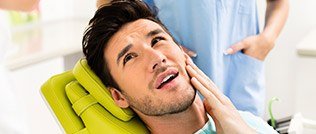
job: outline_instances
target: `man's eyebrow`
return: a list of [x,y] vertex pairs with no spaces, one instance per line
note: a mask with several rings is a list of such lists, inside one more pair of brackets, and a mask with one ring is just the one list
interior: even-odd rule
[[156,29],[151,31],[145,36],[148,37],[146,38],[151,37],[160,33],[163,33],[164,31],[160,29]]
[[120,52],[117,57],[117,65],[119,62],[120,58],[122,58],[133,46],[134,45],[130,44],[128,45],[120,51]]
[[[117,57],[117,64],[118,64],[120,60],[133,46],[134,45],[130,44],[128,45],[120,51],[120,52]],[[149,37],[151,37],[160,33],[163,33],[164,31],[160,29],[156,29],[151,31],[146,35],[147,39]]]

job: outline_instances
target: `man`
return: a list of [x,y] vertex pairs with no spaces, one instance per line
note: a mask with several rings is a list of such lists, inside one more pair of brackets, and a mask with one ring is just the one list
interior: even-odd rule
[[[264,112],[265,93],[264,60],[267,55],[274,46],[274,44],[284,25],[288,14],[288,0],[266,0],[267,4],[265,23],[265,28],[259,33],[259,26],[257,6],[257,0],[166,0],[143,0],[151,6],[156,6],[159,10],[158,16],[178,42],[182,45],[196,52],[198,56],[193,59],[201,70],[212,79],[225,95],[231,99],[237,109],[250,112],[258,116],[262,116]],[[98,0],[97,6],[108,2],[111,0]]]
[[[224,96],[212,82],[190,59],[182,50],[169,33],[165,27],[149,9],[144,3],[136,0],[126,0],[124,1],[114,1],[98,10],[95,15],[90,21],[90,25],[85,33],[83,41],[83,51],[91,68],[100,78],[110,91],[115,102],[119,107],[124,108],[129,107],[133,109],[146,125],[149,130],[153,133],[205,133],[215,132],[215,126],[217,133],[254,133],[258,132],[269,133],[277,133],[263,121],[248,113],[242,112],[238,112],[228,98]],[[200,91],[205,98],[203,103],[200,97],[196,94],[196,90]]]

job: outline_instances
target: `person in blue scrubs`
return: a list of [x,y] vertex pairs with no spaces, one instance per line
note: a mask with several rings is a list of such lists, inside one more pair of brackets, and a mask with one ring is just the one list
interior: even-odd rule
[[[197,55],[193,60],[204,73],[207,74],[222,91],[231,100],[238,110],[244,111],[248,111],[258,116],[262,116],[264,112],[265,96],[264,60],[270,50],[274,47],[274,43],[286,21],[288,14],[288,0],[267,0],[266,16],[264,29],[260,32],[259,27],[257,6],[256,0],[166,0],[144,0],[147,4],[158,8],[158,16],[178,42],[188,49],[195,51]],[[104,0],[99,0],[97,4],[104,3]]]

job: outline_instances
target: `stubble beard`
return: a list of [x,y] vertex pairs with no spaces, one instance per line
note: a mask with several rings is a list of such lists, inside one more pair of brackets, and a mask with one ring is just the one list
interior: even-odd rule
[[186,91],[185,94],[178,94],[182,96],[179,96],[171,98],[171,100],[165,100],[165,98],[161,98],[153,96],[148,95],[138,99],[136,99],[127,95],[123,93],[128,101],[131,108],[140,112],[145,115],[150,116],[161,116],[169,114],[175,114],[180,113],[186,110],[191,106],[195,99],[196,94],[196,90],[189,84],[184,88],[187,88],[183,91]]

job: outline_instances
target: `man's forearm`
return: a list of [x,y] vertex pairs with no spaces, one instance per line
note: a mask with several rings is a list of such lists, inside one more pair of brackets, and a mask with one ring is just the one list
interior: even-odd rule
[[[289,1],[287,0],[267,0],[267,4],[265,20],[265,26],[263,32],[262,32],[266,37],[269,41],[269,42],[275,42],[275,41],[279,35],[287,19],[289,10]],[[273,44],[275,43],[271,43]]]

